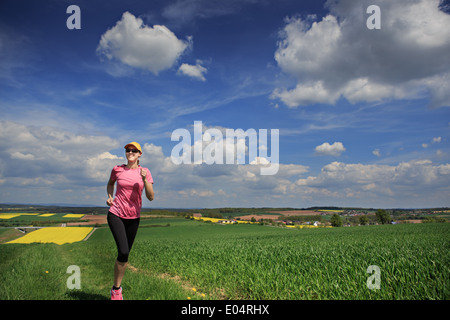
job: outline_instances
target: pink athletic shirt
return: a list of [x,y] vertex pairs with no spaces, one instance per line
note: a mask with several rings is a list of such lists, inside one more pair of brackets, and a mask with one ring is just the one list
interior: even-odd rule
[[124,219],[132,219],[139,218],[142,205],[142,192],[144,188],[144,183],[140,173],[140,169],[148,171],[146,177],[147,181],[153,184],[153,179],[148,168],[144,168],[140,166],[138,168],[132,169],[127,168],[125,164],[119,166],[115,166],[112,170],[110,179],[117,182],[117,188],[113,204],[108,211]]

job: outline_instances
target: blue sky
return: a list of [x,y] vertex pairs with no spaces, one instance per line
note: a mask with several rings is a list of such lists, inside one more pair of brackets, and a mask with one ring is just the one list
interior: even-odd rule
[[[384,208],[450,206],[450,151],[448,142],[450,127],[450,39],[445,30],[450,30],[450,17],[446,4],[429,0],[374,1],[222,0],[126,1],[41,1],[3,0],[0,7],[0,203],[54,203],[106,205],[106,181],[113,166],[125,162],[123,146],[130,141],[139,141],[145,150],[140,163],[151,170],[155,183],[155,202],[144,201],[144,207],[263,207],[356,206]],[[179,143],[170,139],[175,129],[193,130],[194,121],[202,121],[204,131],[214,127],[224,133],[229,129],[279,129],[279,171],[273,175],[260,175],[260,166],[251,164],[251,158],[243,165],[173,164],[170,151]],[[80,29],[68,29],[66,22],[73,12],[65,13],[70,4],[80,7]],[[366,21],[374,14],[366,12],[368,5],[377,5],[380,10],[380,29],[368,29]]]

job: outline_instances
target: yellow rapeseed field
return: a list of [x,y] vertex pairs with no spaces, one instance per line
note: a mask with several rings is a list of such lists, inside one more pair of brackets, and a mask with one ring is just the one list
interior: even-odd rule
[[62,217],[64,218],[80,218],[84,216],[86,214],[67,214]]
[[17,217],[17,216],[26,215],[28,216],[37,215],[37,213],[23,213],[3,214],[4,213],[0,214],[0,219],[9,219]]
[[[209,221],[215,223],[217,223],[221,221],[231,221],[231,220],[223,218],[218,218],[200,217],[196,217],[193,219],[201,221]],[[233,222],[240,224],[238,223],[243,223],[250,224],[255,223],[248,220],[236,220]]]
[[223,220],[227,220],[225,219],[214,218],[204,217],[199,217],[201,218],[196,218],[196,220],[210,221],[214,223],[216,223]]
[[23,244],[36,243],[55,243],[61,245],[61,244],[77,242],[77,241],[81,241],[94,229],[91,227],[47,227],[29,233],[17,239],[7,242],[8,243],[19,243]]
[[21,215],[22,214],[0,214],[0,219],[10,219]]
[[330,226],[322,226],[306,225],[286,225],[287,228],[296,228],[300,229],[307,228],[333,228]]

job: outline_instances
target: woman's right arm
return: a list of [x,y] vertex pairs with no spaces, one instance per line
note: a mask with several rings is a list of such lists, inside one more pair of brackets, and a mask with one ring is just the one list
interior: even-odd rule
[[106,202],[108,206],[112,206],[113,202],[114,187],[115,181],[114,181],[110,178],[107,185],[107,190],[108,198]]

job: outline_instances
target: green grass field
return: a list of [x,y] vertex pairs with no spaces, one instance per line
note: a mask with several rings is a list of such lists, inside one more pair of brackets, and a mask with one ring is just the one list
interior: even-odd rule
[[[450,224],[442,223],[387,225],[343,228],[291,229],[254,225],[220,225],[183,219],[143,219],[129,261],[131,267],[127,271],[123,283],[125,299],[130,300],[266,299],[287,300],[374,299],[397,300],[449,299]],[[96,230],[89,240],[70,244],[0,244],[0,299],[19,300],[23,299],[76,300],[109,299],[109,290],[112,284],[113,266],[116,255],[115,244],[108,228],[104,227]],[[81,289],[68,289],[66,283],[69,275],[66,271],[69,265],[78,265],[81,271]],[[380,289],[370,290],[367,286],[367,281],[371,274],[367,273],[367,268],[374,264],[380,268]],[[0,236],[6,231],[0,228]]]

